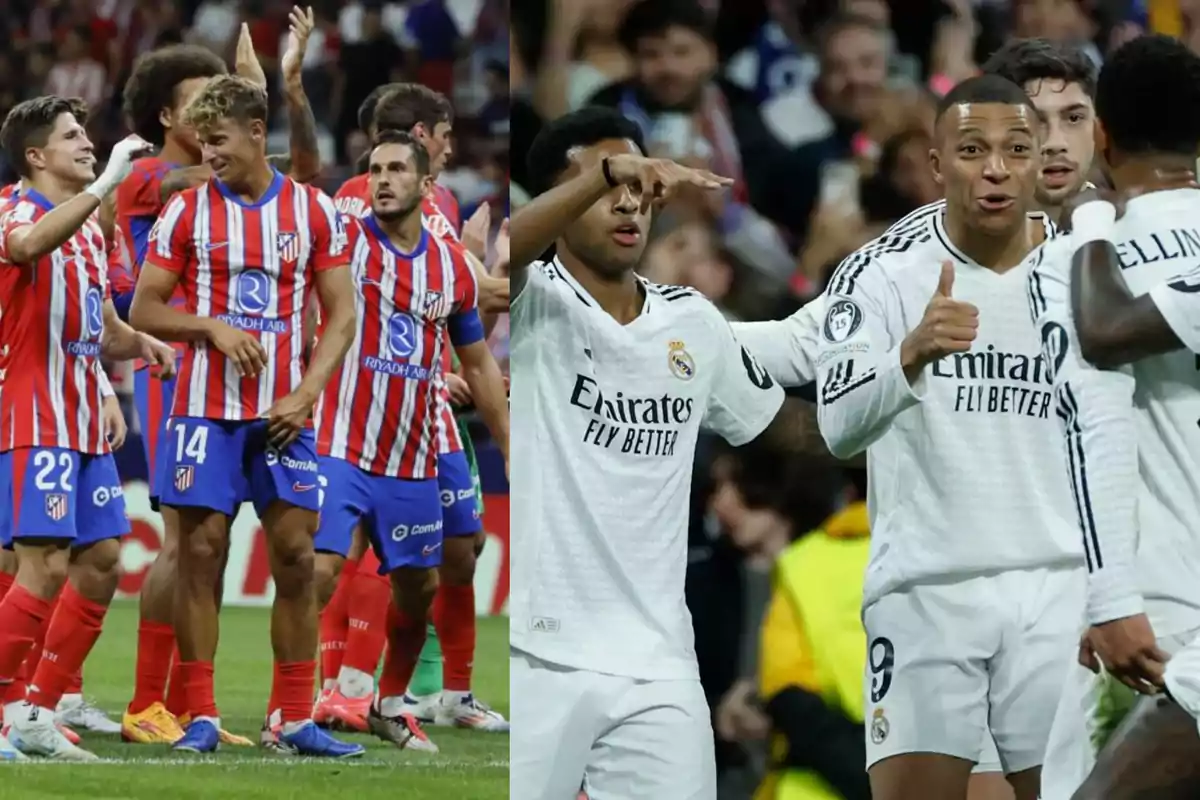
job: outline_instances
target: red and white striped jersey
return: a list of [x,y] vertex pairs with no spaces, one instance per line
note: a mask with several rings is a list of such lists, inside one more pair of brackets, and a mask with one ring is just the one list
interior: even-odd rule
[[[458,220],[457,205],[449,191],[435,184],[433,196],[423,196],[421,203],[423,225],[439,238],[457,245],[460,241],[458,231],[451,219]],[[438,452],[447,453],[462,451],[463,446],[454,417],[444,373],[451,371],[450,348],[444,346],[442,368],[437,378],[441,403],[439,407]],[[371,211],[371,199],[368,174],[361,174],[354,177],[344,183],[335,195],[335,203],[342,213],[357,218],[365,217]],[[443,213],[434,197],[449,198],[450,207]]]
[[4,392],[0,400],[0,452],[22,447],[58,447],[91,454],[109,453],[102,420],[102,387],[105,382],[100,359],[104,304],[109,295],[105,237],[94,215],[64,244],[32,265],[12,263],[8,254],[9,237],[22,227],[32,225],[53,208],[49,200],[35,190],[26,189],[0,213],[0,346],[3,352]]
[[477,312],[478,288],[474,274],[460,246],[434,236],[424,228],[420,245],[410,254],[401,253],[388,239],[370,214],[354,226],[352,237],[352,266],[357,287],[358,331],[341,369],[328,384],[317,409],[319,454],[340,458],[374,474],[422,480],[436,476],[443,348],[448,338],[464,345],[483,338]]
[[235,328],[257,334],[267,354],[267,365],[258,376],[239,378],[232,361],[205,340],[188,343],[179,371],[172,415],[236,421],[256,419],[300,385],[302,378],[303,318],[317,272],[349,264],[349,255],[345,225],[330,199],[318,190],[278,174],[267,192],[257,203],[246,203],[216,178],[176,195],[167,205],[151,233],[145,263],[179,274],[187,312],[204,317],[215,317]]
[[14,198],[18,191],[21,184],[17,183],[7,185],[0,189],[0,203],[5,203]]

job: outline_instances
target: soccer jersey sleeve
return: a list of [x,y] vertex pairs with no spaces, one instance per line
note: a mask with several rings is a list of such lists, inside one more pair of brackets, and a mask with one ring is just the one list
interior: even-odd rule
[[161,195],[162,179],[169,170],[169,165],[153,160],[139,160],[133,164],[130,174],[116,189],[116,205],[119,213],[124,216],[137,217],[156,217],[163,206]]
[[[752,440],[762,433],[778,412],[784,400],[783,390],[747,349],[739,343],[729,325],[712,305],[707,305],[707,312],[712,316],[713,344],[716,354],[715,371],[702,425],[723,437],[732,445],[739,446]],[[686,353],[681,342],[678,351],[687,358]]]
[[1136,577],[1136,504],[1139,481],[1135,414],[1133,404],[1134,379],[1127,371],[1097,370],[1082,357],[1070,309],[1069,286],[1070,248],[1048,247],[1041,264],[1030,272],[1029,289],[1031,312],[1042,343],[1042,355],[1053,380],[1055,405],[1063,433],[1065,465],[1068,471],[1084,549],[1089,581],[1087,616],[1092,625],[1141,613],[1144,608]]
[[887,280],[880,265],[871,260],[860,266],[848,260],[838,272],[851,268],[852,274],[830,285],[839,291],[827,297],[823,320],[820,324],[817,352],[818,419],[821,432],[832,454],[841,459],[861,453],[884,434],[897,414],[917,404],[926,390],[923,373],[911,387],[900,363],[901,340],[890,333],[887,316],[893,312]]
[[819,341],[820,320],[824,318],[825,296],[819,296],[784,320],[733,323],[733,329],[737,338],[754,356],[770,375],[785,387],[794,388],[812,383],[816,378],[816,357]]
[[179,194],[172,198],[149,233],[146,257],[146,263],[177,274],[183,273],[193,255],[192,242],[192,232],[193,220],[186,198],[191,192]]
[[7,207],[0,216],[0,266],[16,266],[10,259],[8,249],[9,237],[17,230],[33,223],[36,207],[30,202],[19,201]]
[[453,258],[455,295],[453,299],[454,309],[448,321],[448,329],[452,344],[456,346],[464,346],[473,344],[484,339],[484,328],[478,312],[478,284],[473,270],[467,261],[465,251],[457,245],[451,245],[450,250]]
[[1156,286],[1148,293],[1168,324],[1184,345],[1193,352],[1200,353],[1200,269],[1170,282]]
[[325,193],[313,190],[309,213],[309,222],[312,239],[311,257],[314,270],[319,271],[347,265],[350,259],[349,239],[345,220],[337,210],[332,200]]

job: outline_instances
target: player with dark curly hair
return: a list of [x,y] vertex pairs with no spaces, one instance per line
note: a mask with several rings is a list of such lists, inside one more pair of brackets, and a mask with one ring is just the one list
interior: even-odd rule
[[1096,148],[1125,210],[1118,219],[1117,203],[1093,199],[1081,202],[1071,217],[1071,234],[1048,243],[1030,277],[1030,295],[1063,420],[1080,525],[1089,560],[1088,628],[1080,647],[1080,676],[1066,687],[1086,686],[1087,702],[1061,702],[1054,729],[1079,745],[1069,759],[1076,773],[1052,784],[1043,777],[1043,796],[1096,800],[1200,797],[1200,745],[1195,718],[1200,715],[1200,544],[1195,525],[1200,499],[1194,476],[1200,471],[1196,402],[1200,317],[1196,304],[1200,252],[1195,233],[1200,204],[1194,164],[1200,139],[1200,57],[1169,36],[1146,36],[1127,43],[1105,61],[1096,89]]

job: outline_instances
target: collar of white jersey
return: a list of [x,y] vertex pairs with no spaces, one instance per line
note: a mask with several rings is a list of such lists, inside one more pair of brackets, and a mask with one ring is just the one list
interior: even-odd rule
[[[556,278],[562,280],[586,306],[600,310],[600,305],[569,271],[561,261],[557,255],[547,265]],[[657,303],[658,287],[637,273],[634,273],[634,277],[642,288],[645,297],[640,317],[649,314]]]

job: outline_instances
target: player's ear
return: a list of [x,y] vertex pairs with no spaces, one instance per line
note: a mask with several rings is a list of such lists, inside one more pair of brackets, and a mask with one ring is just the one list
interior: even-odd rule
[[172,127],[170,108],[165,107],[159,110],[158,120],[165,130],[170,130]]
[[940,156],[939,150],[935,147],[930,149],[929,154],[930,164],[934,177],[936,183],[940,186],[944,186],[944,181],[941,169]]
[[266,139],[266,125],[265,121],[255,119],[250,121],[250,130],[252,138],[257,142]]
[[29,165],[36,169],[45,169],[46,162],[43,151],[39,148],[31,148],[26,149],[25,154],[26,160]]
[[1103,124],[1099,118],[1095,118],[1093,126],[1094,153],[1104,159],[1108,163],[1108,136]]
[[423,140],[429,136],[429,133],[423,123],[419,122],[412,127],[410,132],[413,137],[419,140]]

